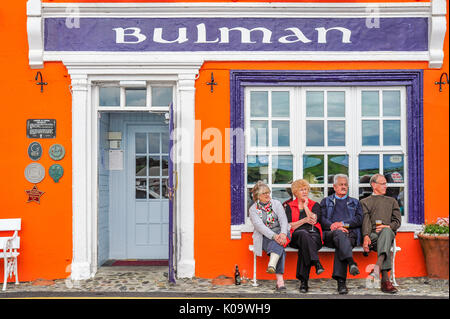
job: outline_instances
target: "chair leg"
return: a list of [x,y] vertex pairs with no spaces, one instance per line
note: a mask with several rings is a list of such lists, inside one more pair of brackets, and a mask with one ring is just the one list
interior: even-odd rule
[[8,263],[7,258],[5,258],[4,263],[4,281],[2,290],[4,291],[6,290],[8,275]]
[[257,287],[258,285],[256,279],[256,274],[257,268],[256,264],[257,260],[256,257],[257,257],[255,253],[253,253],[253,262],[254,266],[253,273],[253,282],[252,286]]
[[18,275],[18,267],[17,256],[15,259],[14,268],[15,280],[16,278],[15,284],[17,285],[19,284]]
[[396,247],[396,243],[395,239],[394,239],[392,247],[392,263],[391,278],[392,283],[393,281],[393,286],[399,286],[396,281],[395,274],[395,265]]

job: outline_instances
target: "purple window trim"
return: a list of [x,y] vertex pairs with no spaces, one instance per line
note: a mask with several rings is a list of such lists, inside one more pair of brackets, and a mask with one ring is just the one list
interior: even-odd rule
[[[408,222],[414,224],[422,224],[424,220],[423,158],[423,70],[347,70],[325,71],[290,71],[240,70],[230,70],[230,129],[245,129],[244,108],[244,86],[405,86],[407,98],[408,173],[408,197],[409,207]],[[246,193],[245,184],[245,169],[243,161],[236,159],[237,154],[246,154],[240,151],[245,147],[244,139],[238,139],[232,135],[231,144],[232,155],[230,168],[231,216],[231,225],[237,225],[244,224],[246,215],[245,200]]]

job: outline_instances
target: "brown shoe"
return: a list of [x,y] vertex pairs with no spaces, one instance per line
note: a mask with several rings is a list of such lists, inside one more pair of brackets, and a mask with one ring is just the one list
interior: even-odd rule
[[382,282],[381,283],[381,291],[385,293],[389,293],[393,294],[398,292],[398,291],[392,284],[389,280],[388,281]]

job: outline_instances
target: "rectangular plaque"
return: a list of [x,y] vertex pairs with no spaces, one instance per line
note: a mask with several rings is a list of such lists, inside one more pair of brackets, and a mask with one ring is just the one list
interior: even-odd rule
[[28,119],[27,122],[27,137],[30,138],[55,138],[56,136],[56,120],[54,119]]

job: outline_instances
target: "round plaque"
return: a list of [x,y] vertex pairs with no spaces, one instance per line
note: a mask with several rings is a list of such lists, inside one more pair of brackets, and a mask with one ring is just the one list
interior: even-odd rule
[[29,156],[31,160],[36,161],[40,159],[42,155],[42,151],[43,151],[42,147],[39,142],[33,142],[29,145],[28,150],[28,156]]
[[49,154],[52,159],[57,161],[62,159],[63,158],[65,154],[65,150],[63,146],[60,144],[54,144],[50,147],[49,152]]
[[41,182],[45,176],[45,170],[44,168],[41,164],[37,163],[31,163],[26,167],[25,172],[25,176],[28,181],[34,184]]
[[59,164],[54,164],[50,166],[49,170],[49,174],[55,182],[56,184],[63,175],[64,171],[63,167]]

